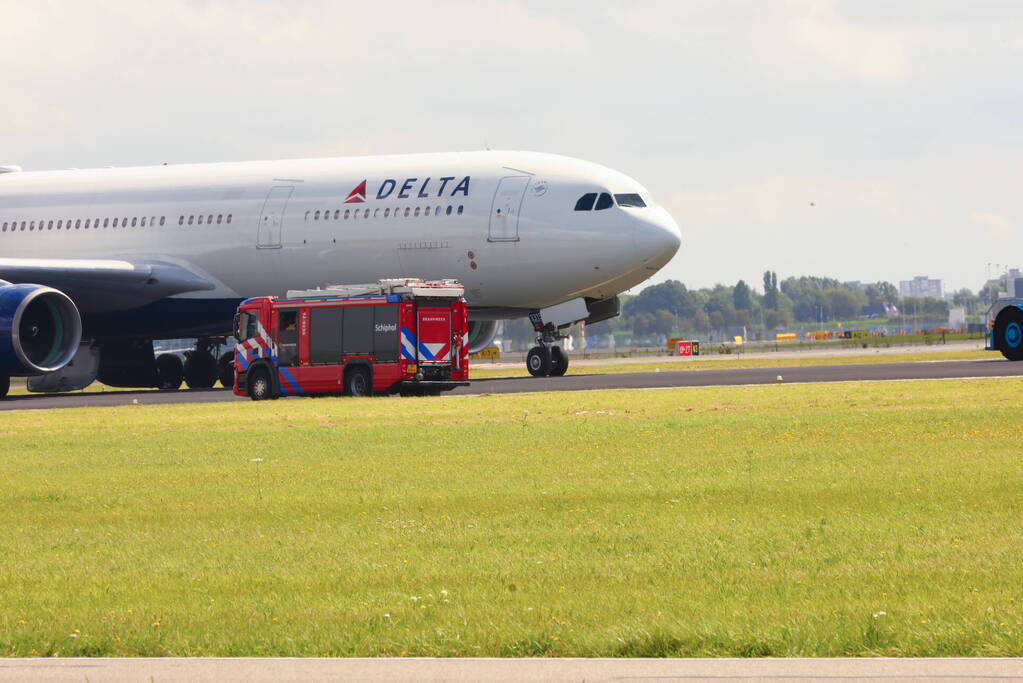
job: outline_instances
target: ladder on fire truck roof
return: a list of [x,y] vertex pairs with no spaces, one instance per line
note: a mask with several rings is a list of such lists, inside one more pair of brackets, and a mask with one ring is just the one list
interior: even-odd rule
[[375,283],[339,285],[329,285],[323,288],[304,290],[289,290],[286,298],[337,297],[349,297],[373,295],[402,294],[427,297],[450,297],[455,298],[464,296],[464,286],[456,280],[449,279],[425,281],[417,278],[385,278]]

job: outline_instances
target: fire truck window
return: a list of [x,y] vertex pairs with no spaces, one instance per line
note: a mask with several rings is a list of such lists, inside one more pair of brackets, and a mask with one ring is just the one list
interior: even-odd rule
[[346,306],[343,322],[342,348],[344,356],[357,355],[370,355],[373,347],[374,306]]
[[391,304],[373,307],[375,315],[373,341],[374,346],[373,350],[376,362],[396,362],[398,358],[398,305]]
[[298,310],[283,310],[279,312],[278,340],[279,354],[279,364],[283,366],[291,366],[298,365]]
[[341,331],[344,308],[312,308],[309,335],[309,359],[311,364],[336,364],[340,361],[342,353],[341,344]]

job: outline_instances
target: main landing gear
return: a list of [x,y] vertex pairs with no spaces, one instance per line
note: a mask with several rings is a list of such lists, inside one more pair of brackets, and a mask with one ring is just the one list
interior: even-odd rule
[[552,376],[559,377],[565,374],[569,365],[569,360],[567,355],[557,342],[567,337],[560,334],[554,324],[548,323],[544,325],[534,320],[534,329],[536,329],[537,343],[528,353],[526,359],[527,369],[532,376],[537,377]]

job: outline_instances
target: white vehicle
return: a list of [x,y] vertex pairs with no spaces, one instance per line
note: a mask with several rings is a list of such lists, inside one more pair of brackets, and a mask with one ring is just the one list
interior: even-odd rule
[[[233,313],[242,299],[343,282],[367,282],[389,277],[454,278],[464,284],[471,317],[470,349],[482,349],[492,341],[498,320],[531,315],[539,342],[526,361],[533,375],[563,374],[568,361],[558,345],[559,329],[581,320],[598,321],[618,314],[617,294],[649,278],[669,261],[680,247],[680,233],[672,217],[634,180],[605,166],[540,152],[474,152],[33,172],[0,166],[0,396],[5,395],[10,376],[28,376],[31,391],[79,389],[97,378],[110,386],[178,388],[184,378],[191,387],[209,387],[220,377],[230,378],[231,358],[215,359],[210,350],[230,333]],[[152,340],[197,336],[199,343],[184,362],[173,353],[154,358]]]

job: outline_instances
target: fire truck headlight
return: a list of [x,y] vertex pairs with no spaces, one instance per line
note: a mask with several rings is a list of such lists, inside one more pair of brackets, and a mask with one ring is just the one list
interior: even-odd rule
[[411,374],[416,372],[418,368],[416,363],[408,363],[406,366],[406,372]]

